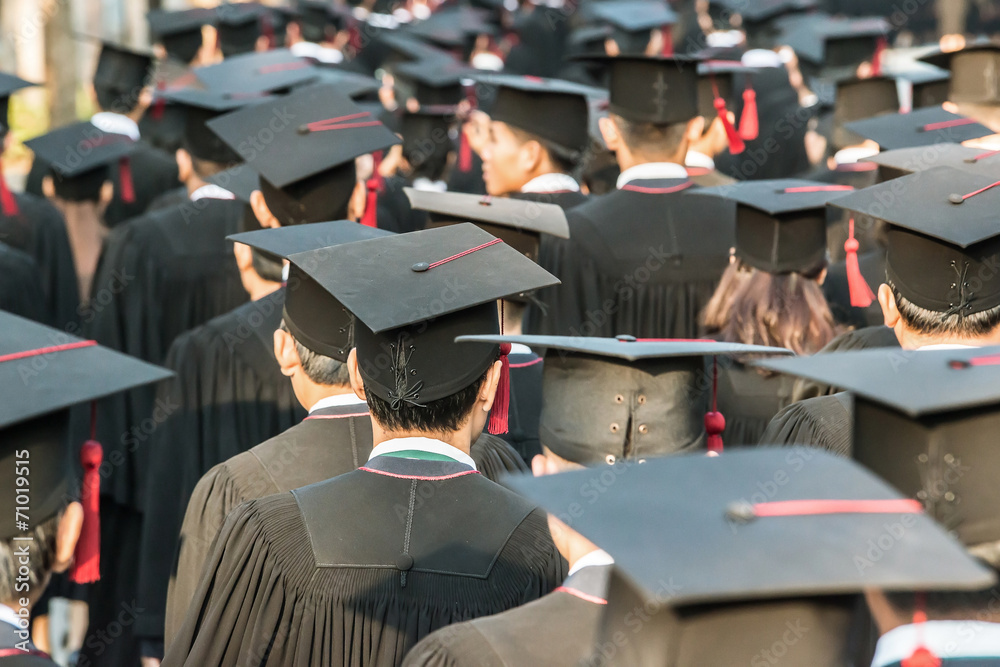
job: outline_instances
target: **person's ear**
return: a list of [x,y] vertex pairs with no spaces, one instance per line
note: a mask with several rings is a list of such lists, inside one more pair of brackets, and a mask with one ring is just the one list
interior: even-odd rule
[[72,502],[66,507],[58,524],[56,535],[56,546],[53,561],[52,572],[57,573],[65,572],[72,563],[77,543],[82,529],[84,512],[80,502]]
[[694,143],[701,139],[706,126],[706,119],[702,116],[697,116],[689,121],[688,121],[685,135],[687,140],[688,144]]
[[111,202],[114,196],[114,184],[110,181],[105,181],[102,185],[99,194],[99,205],[103,208],[108,206]]
[[238,269],[241,273],[253,269],[253,252],[251,248],[245,244],[241,243],[234,243],[233,250]]
[[532,173],[538,169],[542,160],[543,149],[540,143],[535,140],[529,140],[522,144],[518,151],[518,155],[519,167],[523,173]]
[[349,354],[347,362],[351,386],[356,396],[360,399],[367,401],[366,393],[357,358],[356,348],[353,348]]
[[622,53],[618,44],[614,39],[609,37],[605,41],[604,46],[606,55],[612,57],[616,57]]
[[479,390],[478,400],[482,403],[484,412],[489,412],[495,399],[499,382],[501,376],[502,362],[498,359],[487,371],[486,378]]
[[277,228],[283,226],[272,213],[268,207],[261,190],[256,190],[251,193],[250,204],[252,210],[259,224],[264,228]]
[[293,337],[287,332],[279,328],[273,333],[274,353],[282,374],[288,377],[292,377],[301,367],[301,360],[297,351]]
[[603,139],[607,147],[610,152],[617,152],[622,144],[622,139],[617,126],[611,118],[607,117],[603,117],[598,120],[599,129]]
[[885,326],[894,329],[900,323],[901,319],[895,299],[889,284],[883,283],[878,289],[877,297],[883,313],[884,322]]
[[816,279],[817,284],[822,286],[827,278],[828,274],[828,268],[824,267],[820,272]]
[[54,199],[56,195],[54,185],[54,181],[52,175],[45,175],[42,180],[42,191],[45,197],[49,199]]
[[193,161],[189,152],[182,148],[178,148],[175,153],[175,157],[178,167],[178,173],[179,181],[183,183],[188,181],[188,179],[193,175]]

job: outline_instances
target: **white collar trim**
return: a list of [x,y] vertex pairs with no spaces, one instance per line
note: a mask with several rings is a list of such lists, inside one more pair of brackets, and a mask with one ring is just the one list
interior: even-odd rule
[[587,567],[613,565],[615,560],[606,552],[600,549],[597,549],[589,553],[578,559],[570,569],[567,576],[571,576],[583,569]]
[[0,622],[9,624],[19,629],[22,629],[22,618],[18,616],[14,609],[4,604],[0,604]]
[[510,354],[532,354],[533,352],[530,347],[521,343],[511,343]]
[[686,167],[703,168],[711,170],[715,170],[715,161],[709,156],[701,152],[693,150],[689,150],[686,154],[685,163]]
[[100,112],[93,115],[90,123],[103,132],[125,135],[134,141],[140,140],[140,131],[137,123],[126,116],[111,112]]
[[233,193],[217,185],[209,183],[200,187],[190,194],[190,201],[197,201],[203,199],[209,199],[232,200],[236,198]]
[[961,621],[929,621],[918,626],[910,624],[898,627],[888,632],[878,640],[872,667],[884,667],[900,662],[911,655],[920,642],[941,659],[1000,656],[1000,624],[969,620]]
[[472,469],[477,470],[474,460],[466,453],[440,440],[423,437],[407,437],[387,440],[374,447],[369,457],[369,461],[378,456],[408,450],[419,450],[446,456],[466,465]]
[[433,181],[425,177],[418,177],[413,182],[413,188],[418,191],[445,192],[447,191],[447,183],[441,180]]
[[523,185],[521,189],[521,193],[547,193],[563,191],[580,192],[580,187],[577,181],[567,174],[559,173],[549,173],[536,177]]
[[325,47],[315,43],[303,41],[295,44],[290,47],[291,53],[298,57],[314,59],[322,63],[333,64],[338,64],[344,61],[344,56],[342,52],[336,49]]
[[977,346],[959,344],[931,344],[933,345],[928,345],[917,348],[917,350],[948,350],[971,349]]
[[320,399],[307,411],[311,414],[315,411],[326,408],[365,404],[366,402],[358,397],[352,392],[330,396]]
[[636,165],[623,171],[618,178],[616,185],[619,190],[633,180],[672,179],[687,179],[688,175],[684,166],[676,163],[658,162],[654,162]]

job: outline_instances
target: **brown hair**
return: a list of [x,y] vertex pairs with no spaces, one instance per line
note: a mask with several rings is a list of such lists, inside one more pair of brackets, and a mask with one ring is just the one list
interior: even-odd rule
[[797,273],[773,274],[753,268],[737,260],[725,270],[718,288],[703,312],[703,324],[709,333],[717,334],[722,341],[787,348],[799,355],[814,353],[826,345],[836,334],[832,315],[817,278],[822,268],[807,275]]

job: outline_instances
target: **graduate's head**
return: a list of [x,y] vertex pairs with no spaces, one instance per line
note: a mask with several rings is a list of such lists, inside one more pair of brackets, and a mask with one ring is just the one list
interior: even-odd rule
[[188,185],[189,190],[199,188],[211,177],[241,162],[241,156],[208,127],[207,122],[255,101],[253,96],[232,95],[205,90],[181,89],[156,93],[161,100],[180,112],[183,122],[181,145],[175,153],[180,181]]
[[590,146],[588,123],[589,109],[587,100],[578,87],[565,82],[529,77],[496,77],[499,83],[495,98],[488,111],[491,119],[488,140],[482,152],[484,180],[488,194],[499,195],[519,192],[524,185],[536,177],[549,173],[576,174]]
[[160,10],[150,11],[147,15],[150,30],[162,51],[162,57],[167,57],[186,65],[196,65],[203,47],[203,25],[214,23],[214,12],[206,8],[195,8],[176,11]]
[[9,133],[11,120],[9,111],[11,95],[23,88],[30,87],[36,85],[12,75],[0,72],[0,154],[4,153],[6,139]]
[[100,52],[93,80],[93,87],[97,105],[101,110],[126,115],[132,114],[144,106],[144,90],[153,66],[153,59],[149,54],[136,52],[118,45],[104,42]]
[[114,193],[112,170],[118,170],[118,179],[123,198],[132,175],[129,157],[136,143],[126,136],[102,131],[89,122],[79,122],[53,131],[25,143],[37,156],[48,164],[48,171],[43,180],[43,193],[53,201],[65,203],[87,203],[101,205],[109,203]]
[[287,226],[347,218],[350,201],[358,185],[355,163],[353,158],[347,163],[280,187],[276,186],[261,176],[260,190],[255,192],[251,202],[258,220],[264,226]]
[[408,166],[410,179],[426,178],[432,181],[443,180],[453,153],[450,130],[455,114],[455,107],[425,107],[417,112],[404,114],[401,122],[402,152]]
[[965,621],[975,623],[1000,623],[1000,585],[976,591],[956,591],[904,592],[898,593],[875,590],[866,591],[866,601],[881,635],[898,627],[913,623],[921,612],[925,615],[927,621]]
[[348,393],[352,391],[346,363],[319,353],[302,344],[291,332],[284,319],[279,329],[274,332],[274,352],[282,374],[289,378],[294,392],[300,404],[307,409],[326,396]]

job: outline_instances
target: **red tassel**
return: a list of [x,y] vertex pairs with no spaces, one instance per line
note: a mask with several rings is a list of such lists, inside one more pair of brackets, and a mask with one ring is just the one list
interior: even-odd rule
[[385,184],[384,176],[380,173],[380,167],[385,156],[382,150],[372,152],[373,160],[373,172],[372,177],[379,192],[383,191]]
[[[164,113],[166,102],[165,98],[161,96],[158,96],[153,105],[151,112],[151,117],[156,121],[160,121]],[[156,88],[159,91],[164,91],[166,88],[166,82],[162,80],[157,83]]]
[[367,197],[366,198],[365,209],[361,219],[361,224],[368,227],[377,228],[377,204],[378,188],[375,177],[366,180]]
[[501,343],[500,348],[502,368],[493,405],[491,410],[487,427],[487,431],[494,435],[504,434],[508,432],[508,417],[510,394],[510,373],[509,356],[511,349],[511,345],[507,343]]
[[849,222],[849,236],[844,245],[846,256],[845,260],[851,305],[862,308],[870,306],[875,297],[875,295],[861,273],[857,253],[860,245],[854,235],[854,221],[852,217]]
[[875,51],[873,55],[872,64],[872,77],[882,76],[882,65],[883,57],[888,45],[886,37],[883,36],[878,38]]
[[121,200],[126,203],[135,203],[135,193],[133,183],[132,174],[130,166],[130,161],[128,157],[123,157],[119,163],[119,169],[121,196]]
[[916,630],[917,640],[917,646],[911,655],[901,661],[901,667],[941,667],[942,661],[923,644],[923,631],[927,618],[925,607],[926,602],[925,593],[916,593],[916,609],[913,616],[913,624]]
[[266,12],[261,15],[261,33],[267,42],[267,50],[269,51],[275,48],[276,44],[274,26],[271,16]]
[[717,365],[717,360],[713,356],[712,410],[705,414],[704,422],[707,435],[707,449],[709,452],[720,453],[723,451],[722,433],[724,432],[726,423],[724,416],[717,408],[717,382],[718,378]]
[[74,555],[74,564],[70,572],[70,580],[75,583],[92,583],[100,580],[100,468],[103,457],[103,449],[100,443],[95,440],[96,414],[96,403],[91,404],[91,439],[83,444],[80,451],[80,458],[83,470],[81,501],[83,508],[83,524]]
[[725,101],[720,97],[716,97],[714,103],[718,116],[722,122],[726,133],[730,151],[734,155],[742,153],[745,149],[745,144],[729,119]]
[[5,216],[14,216],[19,215],[19,208],[15,197],[8,187],[3,173],[2,162],[0,162],[0,209]]
[[467,135],[463,127],[460,131],[460,141],[458,157],[458,168],[460,172],[467,173],[472,169],[472,149]]
[[671,26],[664,26],[661,30],[661,34],[663,42],[661,52],[661,56],[674,56],[674,47]]
[[739,125],[739,136],[745,141],[752,141],[758,138],[759,134],[759,122],[756,95],[756,93],[752,86],[752,82],[748,79],[743,94],[743,98],[744,104]]

